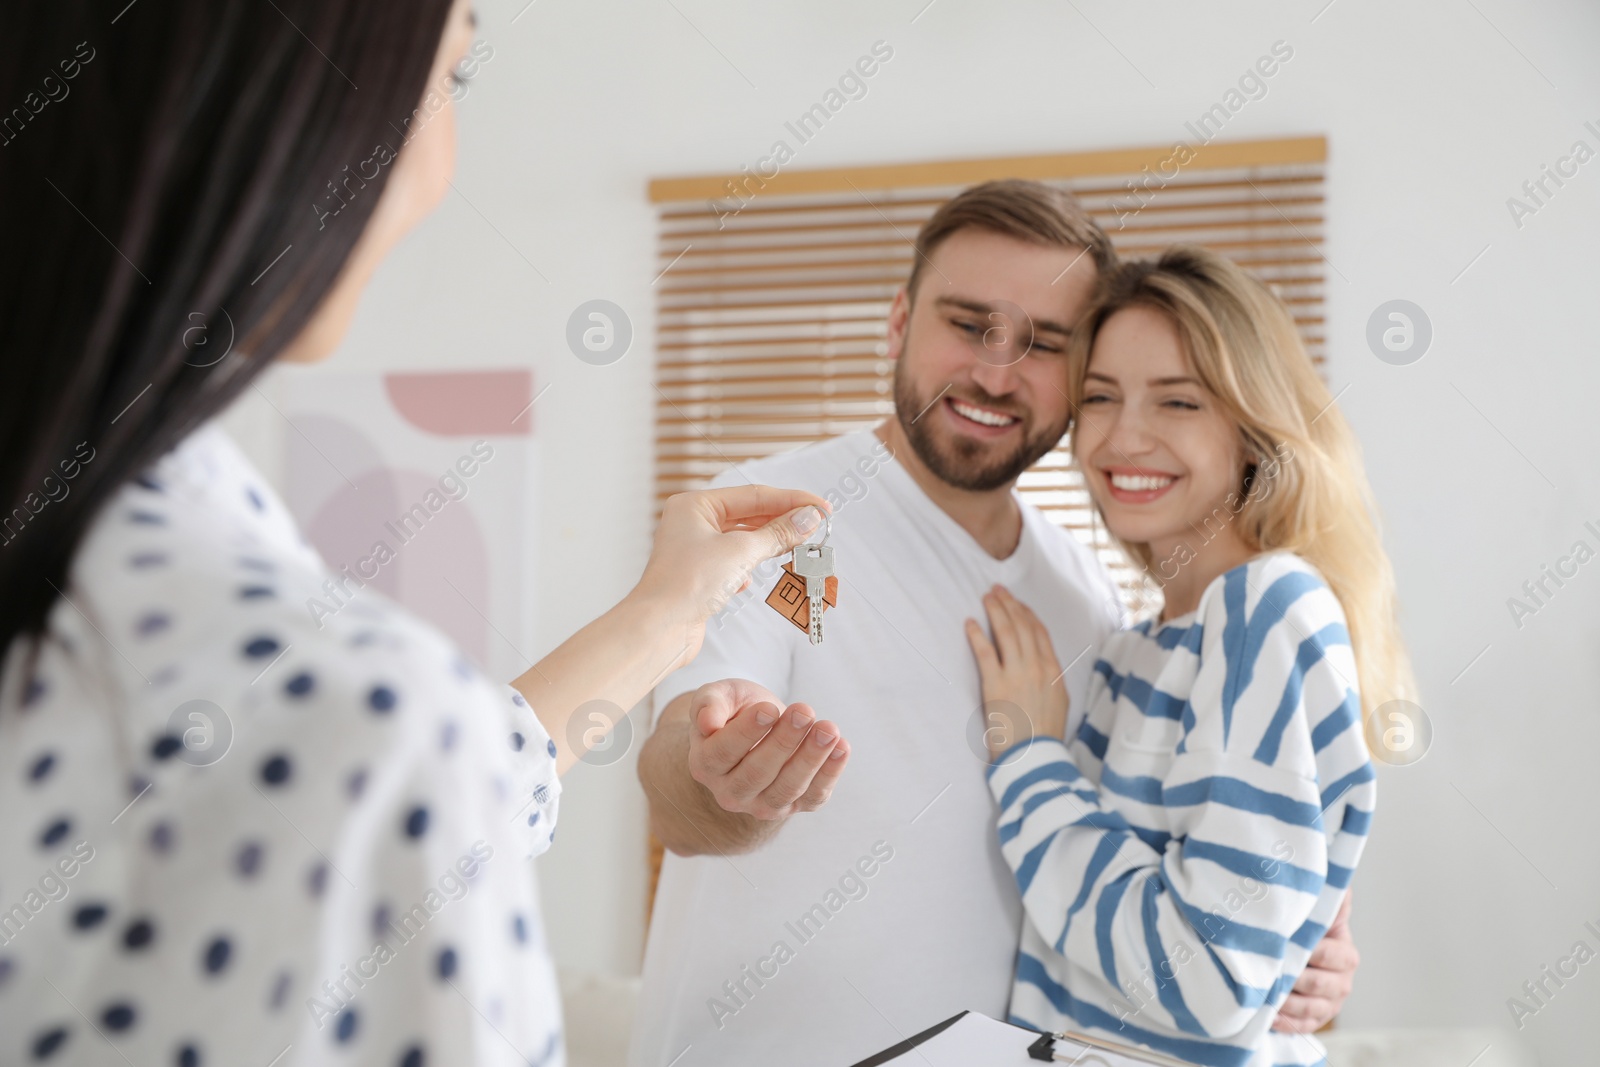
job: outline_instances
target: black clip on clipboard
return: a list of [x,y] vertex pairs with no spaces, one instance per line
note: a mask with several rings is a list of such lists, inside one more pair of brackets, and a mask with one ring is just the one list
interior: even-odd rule
[[1104,1041],[1071,1031],[1062,1031],[1057,1033],[1042,1033],[1028,1048],[1028,1056],[1034,1060],[1050,1062],[1065,1058],[1065,1054],[1058,1056],[1055,1046],[1057,1041],[1069,1041],[1086,1047],[1079,1057],[1090,1049],[1103,1049],[1139,1063],[1152,1065],[1156,1067],[1190,1067],[1186,1063],[1143,1048],[1135,1048]]

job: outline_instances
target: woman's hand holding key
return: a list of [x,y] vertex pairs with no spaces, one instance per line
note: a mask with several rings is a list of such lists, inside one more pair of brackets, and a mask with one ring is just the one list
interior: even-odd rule
[[711,793],[719,807],[764,821],[780,820],[795,812],[815,810],[827,800],[848,759],[849,746],[833,723],[816,720],[814,711],[804,703],[791,704],[780,712],[781,702],[767,689],[747,680],[731,679],[708,683],[694,693],[689,709],[689,768],[691,776]]
[[751,572],[759,563],[792,550],[814,532],[831,509],[824,499],[812,493],[760,485],[747,485],[674,494],[666,502],[655,533],[652,553],[630,599],[654,604],[661,620],[683,631],[683,649],[674,667],[688,663],[697,654],[703,640],[705,622],[748,584]]

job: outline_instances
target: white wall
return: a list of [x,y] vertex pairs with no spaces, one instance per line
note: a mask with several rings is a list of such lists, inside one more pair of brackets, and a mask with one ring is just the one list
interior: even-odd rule
[[[1278,39],[1295,55],[1227,126],[1228,139],[1318,133],[1330,136],[1329,373],[1364,444],[1382,505],[1435,746],[1420,766],[1383,771],[1380,819],[1358,882],[1356,932],[1365,962],[1346,1019],[1352,1025],[1509,1025],[1508,998],[1582,938],[1600,950],[1600,857],[1596,829],[1600,751],[1600,561],[1588,565],[1518,630],[1505,602],[1581,537],[1600,549],[1600,477],[1596,460],[1595,257],[1600,230],[1600,161],[1589,163],[1518,229],[1505,201],[1580,138],[1600,150],[1600,70],[1600,11],[1584,3],[1434,0],[1398,6],[1361,0],[1141,5],[954,0],[758,5],[722,0],[592,2],[480,0],[481,35],[495,47],[463,108],[458,190],[379,273],[337,367],[531,366],[545,395],[535,408],[541,455],[535,653],[540,655],[627,590],[648,553],[654,216],[644,196],[648,177],[733,170],[756,159],[876,39],[889,41],[895,57],[794,161],[800,167],[1171,143]],[[563,964],[619,971],[636,970],[642,937],[644,812],[630,761],[571,773],[558,845],[541,866],[550,937]],[[1600,963],[1586,965],[1521,1032],[1550,1063],[1587,1062],[1600,1006]],[[581,364],[562,341],[570,310],[595,296],[617,301],[634,319],[636,346],[619,364]],[[1381,364],[1363,341],[1370,311],[1397,296],[1422,305],[1436,330],[1432,350],[1411,367]],[[232,419],[270,468],[282,424],[256,401]]]

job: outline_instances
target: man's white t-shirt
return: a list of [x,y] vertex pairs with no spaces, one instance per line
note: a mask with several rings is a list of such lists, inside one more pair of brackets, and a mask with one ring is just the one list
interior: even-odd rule
[[725,472],[713,485],[756,483],[809,490],[833,501],[838,605],[827,610],[821,646],[763,602],[776,583],[781,560],[759,571],[752,587],[710,622],[698,657],[657,686],[655,709],[709,681],[740,676],[764,685],[785,702],[802,701],[839,726],[851,747],[850,761],[829,802],[817,812],[797,815],[757,851],[732,857],[666,855],[652,917],[631,1056],[632,1067],[764,1064],[768,1067],[844,1067],[966,1008],[1005,1018],[1022,913],[1016,885],[996,843],[994,803],[986,784],[980,679],[962,624],[968,616],[988,625],[980,597],[995,583],[1003,584],[1041,616],[1063,666],[1075,728],[1098,642],[1123,618],[1117,589],[1091,550],[1018,498],[1024,522],[1019,545],[1008,559],[996,560],[922,491],[871,431],[859,431]]

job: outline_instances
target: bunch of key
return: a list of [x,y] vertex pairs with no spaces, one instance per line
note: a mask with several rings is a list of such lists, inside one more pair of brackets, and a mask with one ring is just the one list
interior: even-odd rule
[[828,518],[822,542],[815,544],[808,543],[797,546],[777,585],[767,599],[767,603],[808,634],[810,642],[814,645],[822,643],[822,622],[825,609],[837,604],[837,580],[834,569],[834,549],[826,544],[831,532],[831,518]]

